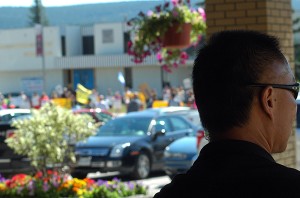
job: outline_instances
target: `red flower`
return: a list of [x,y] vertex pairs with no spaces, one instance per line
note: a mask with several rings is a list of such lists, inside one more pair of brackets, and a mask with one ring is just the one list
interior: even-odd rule
[[42,178],[43,174],[41,171],[38,171],[35,175],[34,177],[37,178]]

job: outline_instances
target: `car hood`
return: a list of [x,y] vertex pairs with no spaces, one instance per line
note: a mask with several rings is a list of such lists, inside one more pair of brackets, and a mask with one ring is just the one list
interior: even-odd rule
[[196,137],[184,137],[175,141],[168,146],[168,151],[172,153],[197,153],[196,143]]
[[138,137],[132,136],[92,136],[87,139],[87,140],[77,143],[76,146],[77,148],[90,147],[112,147],[119,144],[129,143],[133,143],[140,140],[146,138],[144,137],[136,136]]

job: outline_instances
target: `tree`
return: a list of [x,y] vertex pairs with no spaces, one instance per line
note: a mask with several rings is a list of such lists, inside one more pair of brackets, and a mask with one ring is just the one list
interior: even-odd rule
[[71,145],[78,141],[82,141],[96,132],[98,126],[90,115],[86,114],[75,114],[70,110],[59,107],[52,103],[48,103],[38,110],[32,110],[32,116],[28,118],[20,119],[13,121],[12,126],[16,127],[15,134],[11,137],[6,139],[6,144],[18,154],[26,156],[31,160],[31,164],[35,167],[37,171],[41,171],[46,174],[47,166],[63,167],[76,161],[74,151]]
[[44,8],[41,0],[34,0],[34,3],[32,7],[30,7],[30,11],[29,18],[30,19],[29,24],[30,26],[34,26],[36,24],[40,24],[44,26],[46,26],[48,25],[48,21],[46,17]]

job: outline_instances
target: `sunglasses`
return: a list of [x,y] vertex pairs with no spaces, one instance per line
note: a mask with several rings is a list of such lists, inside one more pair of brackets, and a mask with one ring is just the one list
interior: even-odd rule
[[265,87],[270,86],[274,88],[276,88],[288,90],[292,92],[294,96],[295,99],[297,99],[299,91],[299,83],[291,84],[292,85],[276,84],[266,84],[256,83],[252,83],[254,84],[250,84],[247,86],[254,87]]

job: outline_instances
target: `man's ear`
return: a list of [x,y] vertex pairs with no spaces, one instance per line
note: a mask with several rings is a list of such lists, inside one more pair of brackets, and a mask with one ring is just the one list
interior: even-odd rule
[[261,93],[260,96],[260,103],[264,112],[266,113],[266,115],[272,119],[273,119],[274,106],[275,106],[274,90],[271,86],[267,86],[269,87],[264,88]]

